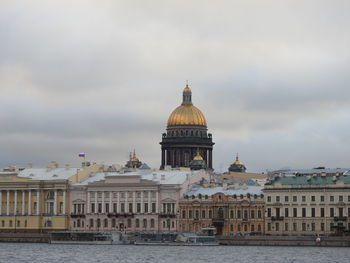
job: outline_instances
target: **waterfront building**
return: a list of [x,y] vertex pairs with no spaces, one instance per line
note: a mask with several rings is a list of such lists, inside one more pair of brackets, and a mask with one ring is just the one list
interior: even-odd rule
[[90,172],[98,170],[99,166],[93,165],[89,167],[75,168],[67,166],[60,168],[56,162],[52,162],[50,166],[46,168],[34,168],[31,166],[22,169],[10,168],[5,169],[0,174],[0,232],[44,232],[54,230],[64,230],[68,228],[68,222],[67,209],[69,201],[67,192],[69,188],[69,184],[77,182],[87,176]]
[[179,215],[179,231],[186,232],[201,232],[202,228],[209,227],[215,227],[218,235],[251,234],[260,234],[264,233],[264,200],[262,192],[262,186],[239,184],[229,185],[225,183],[221,184],[214,184],[202,181],[202,184],[194,186],[190,190],[185,192],[179,203],[180,214]]
[[265,223],[266,234],[306,235],[313,234],[327,234],[342,233],[350,230],[350,176],[331,176],[323,174],[322,175],[306,176],[298,176],[276,177],[266,184],[264,189],[266,208]]
[[350,175],[350,169],[348,168],[333,168],[319,167],[315,167],[317,168],[307,169],[284,169],[272,171],[267,172],[271,176],[280,176],[284,177],[291,176],[335,176],[346,175]]
[[96,173],[82,181],[72,185],[70,193],[70,230],[98,230],[102,231],[111,230],[119,230],[129,232],[136,232],[143,231],[152,232],[157,231],[172,232],[177,230],[178,201],[183,192],[203,178],[209,180],[210,174],[203,170],[198,171],[182,170],[166,170],[156,171],[148,169],[122,173],[108,171]]
[[165,169],[167,165],[173,168],[180,167],[190,167],[190,163],[196,155],[198,150],[203,159],[207,169],[213,169],[212,162],[213,160],[212,155],[213,145],[211,133],[207,133],[207,123],[204,115],[198,108],[193,105],[192,100],[192,92],[187,84],[183,92],[183,100],[181,105],[174,110],[168,118],[167,127],[167,132],[162,134],[161,149],[161,169]]

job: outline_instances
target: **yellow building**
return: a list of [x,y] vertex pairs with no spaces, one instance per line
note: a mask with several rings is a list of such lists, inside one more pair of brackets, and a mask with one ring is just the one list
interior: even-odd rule
[[23,169],[18,169],[14,167],[5,169],[0,174],[0,231],[5,232],[44,232],[54,230],[64,230],[68,229],[68,212],[69,196],[67,192],[71,183],[75,183],[85,178],[93,172],[103,170],[103,166],[98,165],[86,166],[79,168],[74,168],[67,166],[60,168],[56,162],[52,162],[50,166],[46,168],[34,168],[30,167]]

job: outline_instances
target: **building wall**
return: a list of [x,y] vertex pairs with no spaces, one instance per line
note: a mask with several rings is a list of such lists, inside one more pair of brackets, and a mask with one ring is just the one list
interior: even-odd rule
[[320,187],[295,187],[284,186],[284,189],[280,187],[273,187],[265,188],[266,215],[266,233],[271,234],[286,234],[290,235],[319,234],[332,234],[341,230],[341,225],[345,228],[342,230],[350,230],[350,188],[344,186],[339,188],[325,185]]
[[189,197],[189,199],[181,199],[179,205],[180,212],[179,217],[179,226],[178,230],[184,232],[201,232],[201,229],[205,227],[217,227],[217,234],[227,235],[241,233],[264,233],[264,203],[263,198],[259,196],[243,197],[238,196],[235,198],[232,196],[227,196],[221,193],[214,194],[216,195],[205,197]]

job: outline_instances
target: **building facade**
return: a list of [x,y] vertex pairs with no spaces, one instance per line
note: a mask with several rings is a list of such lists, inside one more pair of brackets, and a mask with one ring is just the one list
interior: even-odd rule
[[214,143],[212,141],[212,135],[207,132],[207,122],[202,112],[192,104],[192,93],[187,84],[186,87],[183,91],[183,103],[173,111],[169,117],[167,124],[167,132],[162,134],[161,149],[161,169],[165,169],[166,166],[171,166],[172,168],[181,167],[190,167],[190,163],[196,155],[197,151],[203,159],[208,169],[212,169],[212,164],[213,160],[212,153]]
[[75,230],[117,230],[129,232],[138,232],[142,231],[151,232],[173,232],[177,230],[178,201],[184,190],[194,183],[204,178],[209,179],[209,174],[203,171],[149,171],[139,171],[127,173],[113,173],[107,172],[101,173],[97,173],[84,181],[73,185],[70,194],[70,229]]
[[55,230],[64,230],[68,229],[68,217],[67,210],[69,202],[68,195],[69,185],[87,176],[90,170],[95,170],[96,165],[85,169],[72,168],[67,166],[63,168],[59,168],[57,163],[52,162],[50,166],[46,168],[33,168],[29,167],[22,170],[10,169],[0,173],[0,232],[45,232]]
[[215,186],[211,185],[203,186],[196,186],[185,193],[179,203],[180,214],[179,217],[179,231],[186,232],[201,232],[202,228],[209,227],[215,227],[218,235],[251,234],[264,234],[264,200],[261,186],[232,185],[230,186],[224,184],[221,186]]
[[350,176],[338,176],[316,175],[314,176],[301,176],[277,177],[265,185],[264,189],[266,206],[265,224],[266,233],[271,234],[303,235],[316,234],[340,234],[350,230]]

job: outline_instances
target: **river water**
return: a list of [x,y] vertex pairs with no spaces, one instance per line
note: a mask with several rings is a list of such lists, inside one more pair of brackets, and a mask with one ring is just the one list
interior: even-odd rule
[[304,247],[279,247],[227,246],[205,247],[171,247],[159,246],[105,245],[59,245],[20,243],[0,243],[0,263],[35,262],[101,262],[130,263],[128,262],[143,263],[156,263],[160,262],[169,263],[177,262],[185,263],[189,262],[194,263],[202,262],[221,263],[227,262],[244,263],[256,263],[260,262],[279,263],[313,262],[317,263],[324,262],[337,262],[346,263],[350,262],[350,248]]

